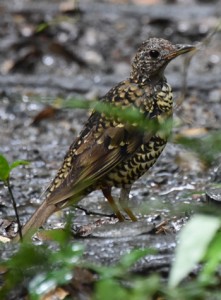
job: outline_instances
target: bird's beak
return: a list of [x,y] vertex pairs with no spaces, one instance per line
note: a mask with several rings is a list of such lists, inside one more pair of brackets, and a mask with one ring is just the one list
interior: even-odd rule
[[192,51],[196,49],[196,47],[192,45],[188,45],[176,44],[175,46],[175,50],[171,53],[166,56],[166,59],[170,60],[173,59],[178,56],[185,53]]

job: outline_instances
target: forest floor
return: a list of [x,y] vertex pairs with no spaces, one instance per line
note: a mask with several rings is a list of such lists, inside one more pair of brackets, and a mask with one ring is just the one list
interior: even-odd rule
[[[163,37],[174,43],[202,44],[199,51],[195,53],[189,65],[183,56],[171,62],[166,71],[166,76],[174,91],[175,105],[175,124],[170,142],[154,167],[133,185],[130,204],[140,221],[133,224],[129,221],[118,224],[100,191],[93,192],[78,204],[79,208],[72,208],[72,224],[73,236],[86,247],[83,256],[85,261],[107,265],[118,262],[121,256],[135,249],[153,248],[158,250],[157,254],[148,256],[138,262],[134,267],[134,271],[145,274],[158,271],[164,278],[168,275],[176,244],[177,233],[193,212],[206,205],[206,190],[215,182],[220,180],[220,161],[219,156],[208,165],[193,152],[177,142],[177,137],[203,137],[220,128],[221,120],[220,104],[221,100],[221,35],[219,31],[206,40],[220,23],[220,1],[188,1],[189,5],[176,1],[153,1],[152,6],[140,1],[121,1],[121,5],[114,1],[79,1],[79,10],[72,6],[72,2],[34,0],[2,1],[0,8],[0,151],[9,161],[18,160],[26,160],[30,162],[28,166],[20,167],[12,172],[11,181],[21,220],[23,225],[39,205],[41,195],[57,171],[69,146],[80,131],[88,116],[87,110],[55,108],[57,103],[70,99],[93,100],[105,94],[109,89],[129,76],[131,59],[140,43],[150,37]],[[1,235],[9,235],[13,232],[7,232],[10,222],[15,219],[14,213],[7,190],[0,182],[0,217]],[[51,217],[44,228],[62,228],[70,212],[70,208]],[[12,247],[2,246],[1,251],[4,259],[11,255]],[[48,115],[41,119],[38,113],[45,111],[46,107],[50,107]],[[184,81],[187,86],[184,91]]]

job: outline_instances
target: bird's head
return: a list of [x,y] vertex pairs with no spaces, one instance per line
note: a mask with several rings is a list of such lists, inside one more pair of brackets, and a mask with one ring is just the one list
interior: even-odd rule
[[170,61],[181,54],[186,53],[195,49],[195,47],[191,45],[179,44],[173,44],[167,40],[159,38],[151,38],[146,41],[142,43],[136,54],[132,63],[132,67],[131,78],[141,83],[150,80],[156,80],[161,78],[163,74],[165,68]]

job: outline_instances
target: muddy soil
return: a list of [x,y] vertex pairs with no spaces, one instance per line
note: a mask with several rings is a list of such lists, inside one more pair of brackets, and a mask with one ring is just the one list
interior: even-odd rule
[[[220,23],[221,1],[188,1],[189,5],[184,1],[157,1],[156,5],[140,4],[138,0],[130,3],[122,0],[120,5],[113,1],[79,1],[78,9],[61,5],[61,1],[31,0],[2,1],[0,5],[0,151],[11,161],[21,159],[30,161],[30,166],[20,167],[13,171],[11,180],[22,224],[26,221],[40,203],[40,196],[55,174],[68,148],[81,129],[88,115],[87,111],[78,109],[60,109],[53,111],[51,117],[33,123],[36,115],[48,105],[55,105],[57,101],[72,98],[93,100],[101,96],[117,83],[127,77],[130,71],[130,61],[138,46],[144,40],[153,36],[166,38],[176,43],[200,43]],[[187,220],[189,215],[201,206],[205,205],[205,189],[213,180],[219,165],[219,158],[208,168],[191,152],[181,145],[173,143],[177,134],[189,135],[198,132],[204,134],[221,128],[221,112],[220,108],[221,96],[220,80],[221,76],[221,35],[218,31],[193,57],[185,73],[185,60],[181,57],[172,62],[167,68],[166,75],[173,88],[176,103],[180,102],[183,92],[184,78],[187,84],[184,101],[175,112],[175,126],[171,140],[155,166],[144,176],[134,184],[131,194],[131,206],[139,219],[138,223],[132,224],[128,221],[119,225],[113,217],[112,213],[100,192],[94,192],[79,203],[79,208],[68,209],[51,217],[44,228],[58,228],[64,226],[66,215],[73,213],[73,234],[78,236],[78,240],[86,246],[84,256],[85,260],[97,263],[108,264],[118,261],[121,256],[136,248],[155,248],[159,250],[157,255],[146,257],[135,266],[135,270],[145,272],[157,271],[167,275],[176,243],[176,234]],[[0,217],[2,221],[2,235],[7,233],[3,223],[15,219],[9,196],[4,186],[0,182]],[[2,257],[8,257],[8,247],[2,248]]]

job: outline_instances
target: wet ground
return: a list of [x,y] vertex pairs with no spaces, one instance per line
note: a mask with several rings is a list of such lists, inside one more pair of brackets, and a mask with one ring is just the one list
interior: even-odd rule
[[[69,146],[80,130],[88,115],[85,110],[58,109],[51,118],[44,119],[32,125],[36,115],[49,104],[53,105],[60,99],[74,98],[92,100],[102,95],[118,82],[126,78],[130,71],[130,61],[137,47],[143,40],[154,36],[166,38],[176,43],[199,43],[220,23],[221,1],[188,1],[189,5],[184,1],[157,1],[157,5],[143,5],[138,1],[129,5],[123,0],[119,6],[113,1],[103,1],[97,2],[81,1],[78,10],[73,7],[61,5],[59,1],[6,1],[2,0],[0,4],[0,38],[0,150],[10,161],[23,159],[30,161],[30,165],[13,171],[11,180],[22,224],[26,221],[40,203],[40,196],[56,172]],[[158,271],[164,274],[168,272],[176,243],[176,234],[194,210],[205,204],[205,188],[213,181],[219,162],[218,157],[208,169],[192,152],[173,142],[178,134],[192,135],[206,134],[214,130],[220,129],[221,117],[220,103],[221,99],[220,79],[221,75],[221,35],[218,31],[193,57],[186,73],[183,71],[185,66],[183,58],[177,59],[168,66],[166,75],[173,88],[177,104],[182,97],[183,83],[186,75],[187,87],[184,101],[175,114],[176,125],[170,142],[155,166],[144,176],[134,184],[131,194],[131,206],[140,220],[136,223],[117,223],[111,216],[111,211],[100,192],[94,192],[79,203],[80,208],[74,210],[73,225],[73,233],[77,235],[77,239],[86,246],[84,258],[89,261],[109,264],[118,261],[121,255],[137,248],[157,248],[158,254],[146,257],[136,265],[135,270],[145,272]],[[15,219],[7,190],[0,184],[0,218],[5,221]],[[56,215],[52,216],[45,227],[56,228],[64,225],[65,217],[71,210],[67,210]],[[3,225],[2,234],[5,234]]]

